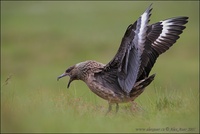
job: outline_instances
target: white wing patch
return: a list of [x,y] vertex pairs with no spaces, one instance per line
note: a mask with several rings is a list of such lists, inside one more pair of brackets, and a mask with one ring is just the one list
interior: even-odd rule
[[140,17],[137,21],[137,28],[135,32],[136,32],[136,36],[134,40],[135,40],[135,44],[136,46],[134,47],[138,48],[139,55],[141,55],[143,53],[146,39],[147,33],[146,35],[147,29],[147,28],[149,20],[150,11],[150,9],[151,11],[150,6]]
[[148,18],[148,14],[145,12],[141,17],[141,26],[138,34],[139,40],[138,39],[139,44],[142,43],[144,43],[145,40],[143,39],[147,38],[143,35],[146,33],[147,27]]
[[159,36],[152,44],[153,45],[158,43],[159,42],[163,42],[161,41],[165,39],[162,37],[164,37],[168,36],[166,35],[170,33],[169,28],[170,30],[170,26],[171,26],[175,23],[171,22],[168,22],[172,20],[170,19],[168,20],[163,21],[159,21],[163,23],[161,23],[163,29],[162,30],[161,34]]

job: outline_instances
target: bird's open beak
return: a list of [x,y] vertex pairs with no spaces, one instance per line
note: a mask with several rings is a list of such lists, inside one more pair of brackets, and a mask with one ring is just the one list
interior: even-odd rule
[[70,77],[67,87],[68,88],[69,88],[71,83],[71,82],[74,80]]
[[[65,73],[61,74],[61,75],[57,77],[57,81],[61,78],[67,76],[69,76],[69,74],[68,73]],[[68,89],[70,85],[73,80],[71,77],[70,77],[67,87]]]
[[69,75],[67,74],[69,73],[63,73],[63,74],[57,77],[57,81],[61,78]]

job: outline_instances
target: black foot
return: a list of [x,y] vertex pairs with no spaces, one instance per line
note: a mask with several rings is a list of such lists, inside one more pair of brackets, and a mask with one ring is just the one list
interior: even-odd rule
[[105,117],[112,109],[112,105],[109,103],[108,111],[106,112]]
[[116,104],[116,112],[117,114],[119,110],[119,106],[117,102]]

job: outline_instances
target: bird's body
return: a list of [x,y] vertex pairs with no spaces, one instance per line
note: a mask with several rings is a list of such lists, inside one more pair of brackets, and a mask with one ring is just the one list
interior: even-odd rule
[[118,109],[118,103],[134,101],[154,79],[155,74],[148,76],[158,56],[163,53],[171,47],[176,41],[179,37],[185,27],[186,26],[182,26],[187,23],[188,17],[179,17],[167,19],[150,25],[148,24],[152,9],[150,5],[147,9],[136,22],[128,26],[117,53],[114,57],[108,64],[104,64],[91,60],[79,63],[75,65],[68,68],[65,73],[58,77],[58,79],[65,76],[69,76],[70,78],[68,85],[68,88],[73,80],[80,80],[84,81],[91,90],[93,92],[100,97],[108,101],[109,105],[108,113],[111,109],[111,104],[116,103],[117,105],[117,111]]
[[[106,65],[103,64],[95,61],[90,60],[88,61],[82,62],[77,65],[80,65],[81,63],[82,72],[86,72],[83,74],[88,74],[83,76],[85,77],[80,78],[80,80],[84,81],[91,90],[93,92],[100,97],[104,99],[109,101],[111,103],[120,103],[132,101],[137,97],[136,94],[138,95],[143,92],[144,88],[142,86],[142,90],[138,85],[145,80],[150,82],[153,80],[153,76],[152,75],[151,79],[145,79],[138,82],[137,82],[133,88],[132,92],[129,93],[131,94],[128,94],[122,90],[117,90],[115,89],[120,88],[119,85],[116,85],[116,82],[113,82],[113,85],[118,86],[117,88],[110,88],[107,84],[107,83],[101,80],[99,80],[97,76],[102,74],[98,74],[103,72],[102,71],[105,67]],[[118,79],[114,80],[117,81],[117,80]],[[138,91],[140,92],[137,92]]]

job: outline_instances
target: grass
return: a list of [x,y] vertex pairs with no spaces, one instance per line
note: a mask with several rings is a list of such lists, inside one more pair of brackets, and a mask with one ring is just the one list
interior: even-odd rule
[[114,109],[108,116],[104,116],[108,106],[107,102],[94,95],[82,81],[76,81],[72,83],[70,89],[66,88],[68,79],[66,78],[58,82],[56,81],[56,77],[62,73],[66,68],[81,61],[92,59],[106,64],[115,54],[127,26],[138,18],[145,9],[152,2],[54,2],[9,2],[3,1],[1,4],[1,133],[12,132],[84,132],[117,132],[156,133],[169,132],[173,133],[177,132],[182,133],[195,133],[199,132],[199,48],[199,3],[194,1],[174,2],[153,2],[153,12],[151,18],[151,23],[175,16],[185,15],[190,17],[186,28],[177,43],[168,51],[159,57],[151,73],[156,73],[155,81],[147,88],[143,94],[136,99],[137,105],[133,103],[120,104],[119,114],[115,114]]

